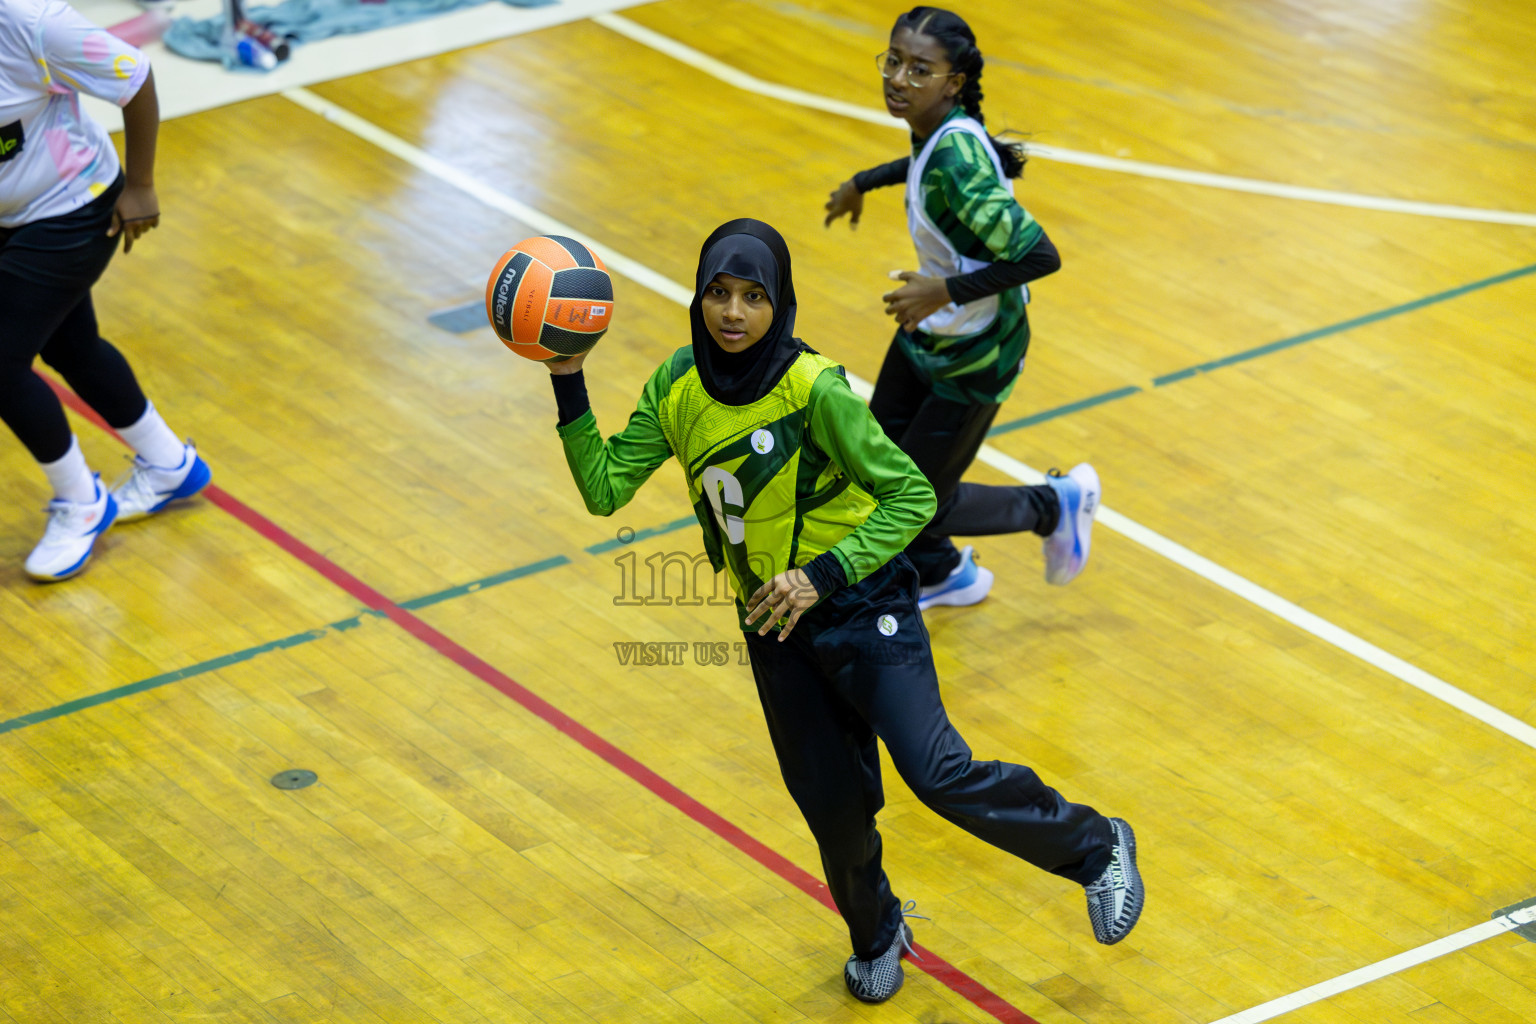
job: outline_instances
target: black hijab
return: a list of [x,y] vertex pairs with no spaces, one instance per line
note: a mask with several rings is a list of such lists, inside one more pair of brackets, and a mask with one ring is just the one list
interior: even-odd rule
[[[763,397],[772,389],[801,352],[814,351],[793,336],[796,308],[788,248],[777,231],[762,221],[744,218],[723,224],[712,233],[702,246],[690,316],[693,352],[700,379],[711,398],[728,405],[746,405]],[[714,340],[703,320],[702,299],[706,286],[722,273],[761,284],[772,302],[773,318],[766,335],[743,352],[729,353]]]

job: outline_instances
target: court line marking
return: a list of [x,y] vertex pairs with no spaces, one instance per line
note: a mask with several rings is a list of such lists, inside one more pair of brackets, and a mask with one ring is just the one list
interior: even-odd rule
[[[231,666],[277,650],[284,650],[358,627],[365,617],[380,617],[380,613],[370,609],[353,616],[306,631],[263,643],[49,707],[0,721],[0,735]],[[482,578],[417,597],[397,602],[401,608],[412,611],[487,590],[505,583],[573,563],[566,555],[556,555]],[[697,524],[697,518],[691,515],[657,526],[633,531],[628,539],[611,539],[583,548],[588,554],[599,554]]]
[[[1536,749],[1536,728],[1529,724],[1394,655],[1113,510],[1101,504],[1097,522],[1338,649],[1459,710],[1525,745]],[[1044,475],[986,444],[977,457],[992,467],[1026,483],[1043,483]]]
[[1526,907],[1370,965],[1215,1021],[1211,1024],[1258,1024],[1310,1004],[1492,938],[1528,924],[1536,923],[1536,907]]
[[0,723],[0,734],[11,732],[173,683],[234,665],[273,651],[287,649],[319,639],[334,629],[345,628],[340,622],[285,637],[80,698],[51,707],[20,715]]
[[[0,722],[0,735],[184,680],[220,670],[277,650],[284,650],[358,627],[366,617],[382,617],[375,610],[365,610],[359,614],[306,631],[263,643],[39,710],[25,713]],[[412,611],[487,590],[498,585],[572,563],[566,555],[557,555],[463,584],[398,602],[400,607]],[[698,523],[696,517],[690,516],[657,526],[634,531],[629,539],[612,539],[586,547],[586,553],[598,554]]]
[[[1151,382],[1152,388],[1159,388],[1191,378],[1420,309],[1535,273],[1536,264],[1532,264],[1297,335],[1267,343],[1155,377]],[[1142,393],[1148,389],[1138,385],[1130,385],[995,425],[987,431],[987,437],[994,437]],[[483,300],[477,299],[432,314],[428,319],[436,326],[455,334],[489,327],[489,320],[485,317]],[[446,325],[450,317],[453,326]]]
[[1263,356],[1278,351],[1447,301],[1474,292],[1536,273],[1536,263],[1475,281],[1308,332],[1262,345],[1154,378],[1153,386],[1161,387],[1197,375]]
[[[1197,376],[1390,318],[1536,273],[1536,264],[1532,264],[1397,305],[1287,338],[1268,343],[1156,377],[1151,382],[1155,389]],[[988,436],[996,436],[1143,392],[1143,387],[1132,385],[1018,419],[994,425],[988,432]]]
[[[0,721],[0,735],[228,667],[274,651],[284,650],[358,627],[365,617],[381,617],[379,612],[369,609],[356,615],[309,630],[266,642],[49,707]],[[572,563],[568,556],[557,555],[397,603],[402,608],[413,611],[489,589],[519,579]],[[585,547],[588,554],[599,554],[697,524],[697,517],[690,516],[632,532],[628,538],[613,538]]]
[[631,545],[640,541],[668,533],[687,526],[698,524],[696,515],[689,515],[658,526],[629,531],[629,537],[623,536],[625,530],[621,529],[615,537],[584,548],[585,552],[595,555]]
[[[1494,210],[1312,188],[1180,168],[1090,153],[1030,142],[1026,146],[1031,157],[1131,175],[1280,198],[1427,217],[1536,227],[1536,213]],[[907,132],[906,123],[884,112],[759,79],[680,42],[614,13],[594,14],[591,21],[748,93]]]
[[[202,493],[215,505],[363,604],[372,613],[386,617],[406,633],[509,698],[753,860],[839,915],[826,885],[799,866],[522,684],[350,573],[220,487],[210,484]],[[917,967],[1005,1024],[1041,1024],[922,944],[913,943]],[[64,403],[121,443],[122,437],[79,397],[49,377],[45,377]]]
[[[1343,629],[1102,505],[1096,521],[1226,590],[1532,748],[1536,748],[1536,728],[1523,721]],[[608,268],[685,307],[692,303],[692,291],[580,231],[481,182],[342,107],[304,89],[292,89],[281,94],[297,104],[542,233],[570,236],[603,253]],[[1043,483],[1043,474],[988,445],[983,445],[977,458],[1025,484]],[[867,401],[872,391],[871,384],[849,371],[848,378],[853,390]]]

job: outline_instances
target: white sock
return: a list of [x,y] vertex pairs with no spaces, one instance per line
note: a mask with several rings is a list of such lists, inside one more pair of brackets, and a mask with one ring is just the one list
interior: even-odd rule
[[79,446],[77,437],[72,434],[70,449],[57,461],[40,464],[54,491],[55,497],[72,502],[83,503],[94,502],[98,497],[96,483]]
[[172,432],[152,403],[148,401],[145,413],[133,425],[123,428],[118,428],[118,432],[146,462],[155,467],[165,469],[175,469],[185,461],[186,452],[184,443]]

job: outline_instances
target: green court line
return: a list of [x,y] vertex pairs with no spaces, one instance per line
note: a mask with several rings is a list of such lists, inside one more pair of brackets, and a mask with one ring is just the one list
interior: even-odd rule
[[[1440,303],[1474,292],[1536,273],[1536,263],[1404,303],[1291,337],[1268,343],[1221,358],[1201,363],[1154,378],[1153,387],[1161,387],[1218,369],[1233,365]],[[988,431],[988,436],[994,436],[1030,426],[1141,392],[1144,388],[1131,386],[994,426]]]
[[[272,651],[290,648],[319,639],[332,629],[348,628],[338,623],[263,644],[62,704],[54,707],[26,714],[0,723],[0,733],[5,733],[143,692],[185,679],[231,666]],[[352,620],[343,620],[356,625],[356,617]]]
[[691,515],[660,526],[634,531],[627,528],[621,529],[615,538],[588,547],[583,550],[590,554],[601,554],[643,540],[680,529],[699,521]]
[[[342,632],[360,625],[364,616],[379,617],[382,613],[370,610],[318,629],[287,637],[76,700],[0,722],[2,734],[243,662],[269,652],[290,648],[316,640],[331,632]],[[1204,373],[1453,299],[1467,294],[1536,273],[1536,263],[1286,339],[1270,343],[1155,378],[1152,385],[1160,387]],[[564,565],[571,560],[562,554],[465,584],[399,603],[400,608],[416,610]],[[1124,398],[1145,390],[1138,386],[1129,386],[991,427],[987,436],[995,436]],[[590,554],[599,554],[683,528],[698,520],[692,515],[659,526],[637,530],[621,530],[618,536],[583,549]]]
[[1130,386],[1095,396],[1016,420],[994,426],[988,430],[987,436],[992,437],[1080,411],[1141,392],[1143,389],[1137,386]]
[[412,611],[541,572],[569,563],[570,559],[562,554],[534,563],[516,568],[469,583],[410,600],[399,602],[398,607]]
[[[196,676],[216,671],[274,651],[287,649],[320,639],[332,632],[344,632],[360,626],[364,618],[383,618],[383,612],[371,609],[320,628],[269,642],[49,708],[22,715],[0,723],[0,734],[23,728]],[[414,610],[479,591],[567,564],[570,558],[560,555],[506,571],[469,583],[399,603],[399,607]],[[657,529],[644,532],[648,535],[664,531]]]
[[1298,345],[1440,303],[1479,290],[1535,273],[1536,263],[1405,303],[1367,314],[1333,325],[1267,344],[1155,378],[1152,384],[1159,387],[1202,373],[1232,365]]

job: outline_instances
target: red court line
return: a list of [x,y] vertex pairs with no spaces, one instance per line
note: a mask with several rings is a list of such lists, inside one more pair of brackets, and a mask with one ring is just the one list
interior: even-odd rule
[[[837,913],[836,907],[824,883],[691,796],[642,763],[407,610],[398,605],[221,488],[210,484],[204,492],[209,501],[311,568],[370,609],[382,613],[414,637],[508,697],[727,842]],[[920,959],[915,965],[1005,1024],[1041,1024],[923,946],[913,944]],[[47,375],[42,375],[66,405],[121,442],[121,437],[80,398]]]

